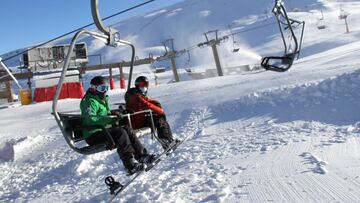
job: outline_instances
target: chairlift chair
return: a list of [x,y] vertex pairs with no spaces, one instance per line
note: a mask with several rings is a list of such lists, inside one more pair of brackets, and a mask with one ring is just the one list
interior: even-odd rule
[[232,52],[235,53],[237,52],[241,49],[235,46],[238,42],[235,40],[235,35],[232,30],[232,27],[234,23],[231,23],[233,24],[228,25],[229,30],[232,36],[232,45],[233,47]]
[[[191,67],[190,68],[191,59],[191,55],[189,50],[185,51],[187,52],[187,59],[185,63],[185,69],[187,72],[191,72]],[[189,69],[190,71],[188,71]]]
[[232,52],[235,53],[239,51],[241,49],[236,46],[238,43],[239,42],[235,40],[235,35],[233,34],[232,36],[233,48]]
[[[97,125],[91,126],[83,126],[83,117],[79,114],[74,114],[58,113],[62,127],[60,127],[65,138],[70,147],[77,152],[86,155],[93,154],[107,150],[111,150],[115,148],[115,143],[110,134],[108,130],[104,127],[100,125],[96,126]],[[89,145],[81,147],[76,146],[78,142],[84,141],[83,132],[86,129],[100,129],[105,133],[107,142],[99,143],[95,145]]]
[[325,19],[320,18],[317,24],[317,28],[320,30],[327,28],[326,27],[324,20]]
[[[261,65],[264,69],[279,72],[284,72],[288,70],[292,65],[294,61],[299,55],[302,41],[303,37],[305,22],[301,22],[290,18],[288,16],[282,0],[275,0],[275,4],[272,12],[275,16],[277,20],[282,38],[284,46],[285,51],[283,56],[268,56],[262,58]],[[296,27],[302,25],[301,37],[300,44],[294,31],[295,26]],[[284,32],[288,30],[290,34],[290,39],[288,43],[285,37]]]
[[[99,30],[104,33],[93,32],[95,31],[82,30],[75,34],[72,40],[63,68],[57,87],[52,106],[53,114],[62,134],[70,148],[81,154],[88,155],[116,148],[115,143],[107,128],[99,125],[84,126],[82,121],[84,117],[80,114],[68,113],[62,113],[58,112],[57,107],[59,97],[66,73],[68,69],[71,56],[70,57],[71,50],[74,49],[76,41],[81,36],[85,34],[95,37],[95,38],[107,41],[107,45],[115,46],[122,44],[130,46],[132,50],[132,54],[128,82],[128,89],[130,88],[135,58],[135,48],[131,43],[119,39],[116,30],[105,27],[102,23],[98,10],[98,0],[91,0],[92,13],[94,21]],[[106,138],[105,142],[94,145],[79,146],[75,143],[85,140],[82,133],[86,129],[100,129],[105,132]],[[143,111],[123,114],[119,121],[123,126],[126,122],[125,118],[131,127],[131,116],[137,114],[144,113],[151,117],[151,123],[152,125],[150,131],[153,138],[155,138],[163,145],[164,143],[156,134],[152,112],[151,110],[145,110]],[[119,108],[115,111],[123,112],[125,104],[118,104]],[[110,115],[109,117],[115,117]]]
[[317,28],[320,30],[327,28],[326,27],[324,19],[323,11],[321,9],[321,19],[320,17],[317,24]]
[[[86,30],[82,30],[76,33],[72,39],[70,47],[65,60],[63,68],[57,87],[55,96],[53,100],[52,109],[53,114],[58,125],[68,145],[75,151],[81,154],[87,155],[97,153],[102,151],[114,149],[115,148],[115,144],[106,128],[99,126],[83,126],[82,121],[83,117],[79,114],[70,114],[62,113],[58,112],[57,105],[61,90],[69,65],[71,58],[71,51],[75,48],[75,44],[78,39],[83,35],[89,35],[94,37],[98,39],[105,40],[107,44],[115,47],[119,44],[122,44],[130,46],[132,50],[132,55],[130,67],[129,79],[129,83],[128,88],[130,88],[132,74],[135,58],[135,50],[134,46],[130,43],[119,39],[116,30],[103,26],[98,10],[98,0],[92,0],[91,3],[93,18],[95,23],[98,29],[104,33]],[[103,130],[107,136],[107,142],[91,146],[86,146],[80,147],[76,145],[76,143],[83,140],[82,133],[83,129],[99,128]]]

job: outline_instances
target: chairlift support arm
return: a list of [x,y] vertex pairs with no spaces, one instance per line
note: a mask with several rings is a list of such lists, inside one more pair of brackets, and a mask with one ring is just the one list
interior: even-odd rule
[[128,89],[130,88],[131,84],[133,69],[133,68],[135,61],[135,49],[134,45],[129,42],[120,39],[120,38],[119,34],[117,30],[113,28],[105,26],[102,20],[101,19],[100,13],[98,7],[98,0],[91,0],[91,7],[92,15],[94,22],[98,29],[108,37],[107,40],[107,45],[116,46],[117,46],[117,42],[123,44],[130,46],[132,50],[132,54],[130,67],[130,71],[128,81]]

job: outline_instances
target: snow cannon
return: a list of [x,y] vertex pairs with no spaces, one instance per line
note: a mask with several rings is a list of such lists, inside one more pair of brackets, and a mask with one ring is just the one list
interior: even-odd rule
[[[292,19],[288,17],[284,4],[282,0],[275,0],[275,4],[272,11],[275,16],[277,20],[284,47],[284,54],[281,56],[271,56],[263,57],[261,61],[261,65],[264,69],[279,72],[284,72],[290,69],[295,59],[299,58],[304,31],[305,26],[305,22]],[[298,41],[298,37],[295,33],[295,29],[300,26],[300,33],[301,31],[300,42]],[[286,32],[289,37],[285,36]]]

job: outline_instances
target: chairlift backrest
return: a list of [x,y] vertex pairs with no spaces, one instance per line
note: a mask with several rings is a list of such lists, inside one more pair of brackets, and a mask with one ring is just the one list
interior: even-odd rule
[[77,142],[84,141],[84,138],[82,132],[84,128],[82,124],[82,116],[80,115],[68,114],[63,114],[59,113],[59,116],[64,129],[63,134],[63,135],[67,141],[68,145],[75,151],[81,154],[88,155],[108,150],[112,150],[114,147],[112,144],[105,142],[90,146],[88,145],[81,147],[77,146],[76,144]]
[[64,124],[65,130],[67,133],[67,135],[72,141],[77,142],[84,140],[83,133],[81,129],[83,120],[81,116],[82,115],[71,115],[61,114],[60,117]]

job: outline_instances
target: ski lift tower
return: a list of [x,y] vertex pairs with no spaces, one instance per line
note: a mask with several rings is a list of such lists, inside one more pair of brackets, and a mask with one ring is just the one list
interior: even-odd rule
[[[198,47],[202,47],[206,45],[207,46],[211,46],[212,48],[215,61],[217,69],[218,75],[219,76],[223,76],[223,73],[219,57],[217,49],[217,46],[221,44],[223,42],[228,39],[228,36],[225,36],[220,38],[218,35],[218,30],[214,30],[204,33],[205,39],[206,37],[206,42],[205,42],[198,44]],[[214,38],[210,39],[210,37],[211,36]]]
[[172,68],[175,82],[179,82],[180,80],[179,76],[177,71],[176,58],[182,55],[187,51],[185,50],[176,51],[174,47],[174,39],[168,39],[163,42],[163,43],[165,50],[165,54],[162,56],[157,58],[156,60],[158,61],[170,59],[171,61]]
[[[163,43],[165,48],[166,54],[171,60],[172,68],[174,76],[175,81],[177,82],[181,81],[180,80],[177,70],[176,61],[175,61],[177,56],[176,52],[174,48],[174,39],[168,39]],[[170,50],[167,49],[169,48]]]
[[347,18],[350,14],[350,13],[342,9],[341,8],[339,18],[340,20],[344,20],[345,21],[346,29],[346,33],[347,33],[351,32],[349,30],[348,21],[347,23]]

